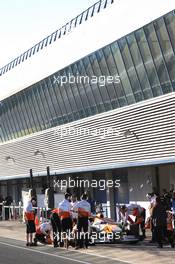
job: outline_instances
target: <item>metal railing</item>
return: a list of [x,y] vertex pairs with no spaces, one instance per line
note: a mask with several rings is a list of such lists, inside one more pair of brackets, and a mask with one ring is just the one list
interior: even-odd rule
[[59,39],[70,32],[79,25],[80,25],[108,6],[115,2],[113,1],[115,0],[101,0],[96,3],[90,7],[60,28],[45,38],[28,50],[19,56],[9,63],[4,66],[0,69],[0,76],[11,70],[19,64],[23,62],[28,59],[35,54],[46,47]]
[[[24,222],[24,214],[23,207],[21,204],[17,205],[13,205],[7,206],[2,203],[0,203],[0,209],[1,207],[0,214],[0,220],[5,221],[5,220],[14,221]],[[35,211],[35,213],[38,218],[40,222],[43,222],[46,221],[44,220],[49,218],[50,212],[51,209],[43,207],[33,207],[33,208]],[[104,217],[110,217],[110,212],[111,206],[104,205],[101,204],[96,207],[96,213],[100,213],[99,212],[103,213]],[[116,211],[118,207],[118,205],[116,205],[114,210]]]
[[[5,206],[4,204],[0,204],[1,209],[0,214],[0,220],[5,221],[5,220],[14,221],[24,222],[25,221],[24,217],[24,213],[23,206],[21,205],[15,205]],[[40,207],[33,207],[34,211],[35,209],[35,214],[38,218],[40,222],[44,222],[49,216],[49,213],[48,208]]]

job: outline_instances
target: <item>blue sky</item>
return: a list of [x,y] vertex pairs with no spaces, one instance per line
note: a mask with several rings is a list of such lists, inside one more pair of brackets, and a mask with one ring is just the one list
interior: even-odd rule
[[8,62],[16,57],[42,39],[63,25],[78,14],[80,13],[93,4],[99,0],[5,0],[1,1],[0,8],[0,67],[4,66]]

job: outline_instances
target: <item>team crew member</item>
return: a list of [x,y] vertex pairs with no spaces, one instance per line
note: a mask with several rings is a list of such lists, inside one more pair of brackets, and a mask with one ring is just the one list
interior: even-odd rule
[[28,202],[25,208],[24,209],[24,215],[26,223],[26,239],[27,241],[26,246],[33,246],[34,244],[32,240],[33,240],[33,233],[35,233],[36,232],[35,227],[35,216],[33,208],[33,206],[36,206],[36,200],[33,196],[32,199],[29,201]]
[[61,237],[61,221],[59,215],[59,210],[57,209],[53,209],[51,213],[51,223],[53,231],[53,243],[54,247],[58,247],[59,243],[60,245]]
[[87,202],[87,198],[88,198],[86,194],[83,194],[81,198],[81,201],[77,203],[76,207],[78,212],[78,220],[77,224],[78,238],[76,242],[76,249],[82,248],[84,243],[84,237],[85,239],[85,247],[88,248],[88,229],[89,223],[88,219],[91,214],[91,210],[90,203]]
[[61,228],[62,232],[61,241],[62,243],[62,238],[63,236],[64,244],[64,245],[67,249],[68,247],[68,237],[69,237],[72,230],[72,224],[71,209],[72,209],[70,201],[70,194],[66,193],[65,194],[65,199],[61,202],[60,202],[58,207],[59,211],[59,216],[61,220]]
[[[145,208],[141,207],[140,205],[134,204],[130,204],[130,205],[126,207],[125,205],[120,208],[121,216],[125,224],[128,220],[131,224],[135,224],[138,225],[138,231],[139,229],[139,225],[140,225],[142,232],[143,238],[145,238],[145,224],[146,212]],[[131,215],[135,217],[135,221],[129,216]],[[139,236],[139,231],[138,234]]]
[[142,233],[143,240],[144,239],[146,238],[145,231],[145,225],[146,213],[146,209],[142,207],[139,206],[133,210],[133,216],[135,216],[136,217],[135,222],[137,224],[140,226]]
[[154,224],[155,234],[155,238],[157,243],[158,241],[158,247],[161,248],[163,247],[163,236],[167,227],[167,217],[166,210],[164,206],[161,201],[160,197],[157,197],[156,200],[156,204],[153,209],[153,213],[152,216]]
[[165,212],[167,213],[167,228],[166,235],[170,244],[173,249],[174,247],[174,237],[173,222],[173,213],[174,212],[170,211]]
[[147,194],[146,196],[148,200],[150,203],[148,208],[149,212],[149,216],[150,215],[147,221],[148,221],[147,224],[148,227],[150,227],[152,233],[152,237],[150,241],[150,243],[152,243],[156,242],[156,238],[154,224],[152,216],[153,212],[153,208],[155,207],[156,203],[156,201],[157,195],[153,193],[149,193],[151,194]]
[[49,222],[45,222],[43,223],[37,228],[34,240],[35,244],[36,245],[37,245],[37,241],[41,242],[42,243],[50,243],[50,235],[52,228],[51,223]]

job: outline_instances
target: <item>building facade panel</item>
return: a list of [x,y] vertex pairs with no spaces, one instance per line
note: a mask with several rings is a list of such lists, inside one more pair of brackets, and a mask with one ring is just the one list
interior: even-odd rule
[[37,175],[41,175],[45,171],[47,166],[50,166],[52,173],[62,173],[70,171],[73,172],[85,170],[96,170],[101,168],[106,169],[112,167],[126,167],[133,166],[141,162],[147,164],[151,163],[155,164],[162,161],[163,163],[173,161],[175,157],[175,146],[173,142],[175,142],[175,112],[174,108],[175,98],[175,93],[170,94],[154,99],[104,113],[77,121],[70,124],[60,126],[28,136],[4,143],[1,143],[0,148],[1,156],[0,154],[1,177],[8,176],[27,176],[31,167]]

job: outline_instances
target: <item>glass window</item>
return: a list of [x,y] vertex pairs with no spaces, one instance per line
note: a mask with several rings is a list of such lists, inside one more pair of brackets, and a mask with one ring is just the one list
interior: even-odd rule
[[125,100],[125,104],[127,104],[125,96],[123,89],[121,89],[121,85],[118,84],[116,80],[118,80],[119,76],[118,71],[117,73],[116,65],[113,58],[112,53],[110,49],[110,45],[109,45],[104,48],[103,47],[103,51],[106,63],[108,70],[108,76],[106,82],[106,86],[108,91],[110,95],[111,100],[112,108],[116,108],[120,106],[120,101],[119,103],[118,97],[120,97],[119,94],[121,94],[122,99]]
[[33,119],[34,119],[34,127],[35,131],[39,131],[41,130],[41,126],[39,114],[37,110],[38,109],[36,100],[35,99],[34,93],[33,92],[33,88],[36,86],[33,86],[31,90],[30,89],[28,99],[30,103],[30,104],[32,107],[31,111]]
[[143,61],[137,42],[134,33],[133,33],[128,36],[127,35],[127,40],[128,46],[130,50],[131,54],[135,67],[139,81],[140,84],[143,92],[144,99],[152,98],[153,97],[152,92],[149,81],[147,75],[145,65],[144,66]]
[[77,73],[77,75],[79,79],[78,79],[79,81],[77,83],[77,88],[78,88],[81,99],[83,106],[84,109],[90,106],[90,102],[89,101],[85,90],[83,85],[81,77],[83,77],[82,73],[81,75],[82,71],[82,69],[80,72],[81,66],[79,62],[76,63],[72,66],[74,66],[73,70],[74,74]]
[[[74,82],[73,77],[67,67],[66,69],[59,72],[60,79],[62,78],[63,82],[60,80],[59,87],[62,98],[63,98],[66,109],[68,121],[69,122],[73,121],[75,118],[77,119],[76,115],[77,111],[77,106],[74,99],[72,92],[72,87],[70,83],[71,81],[72,83]],[[75,117],[73,117],[72,113],[74,110],[74,115]]]
[[[10,112],[10,114],[13,120],[14,132],[14,138],[18,137],[22,134],[20,134],[19,124],[18,126],[19,120],[18,121],[17,116],[14,110],[14,107],[15,103],[14,98],[10,98],[6,100],[8,101],[7,102]],[[14,104],[13,102],[14,100]]]
[[[82,97],[82,81],[81,77],[78,72],[78,69],[76,63],[71,66],[70,67],[70,72],[75,78],[75,83],[73,84],[71,84],[71,88],[73,97],[75,99],[80,118],[85,117],[85,108],[84,106],[85,102],[83,102],[83,99],[87,101],[87,97]],[[77,90],[78,91],[74,93],[75,90]],[[74,95],[77,94],[77,96]],[[83,91],[84,93],[84,90]]]
[[135,100],[132,89],[131,90],[131,85],[126,71],[125,66],[123,62],[123,60],[120,52],[119,47],[117,42],[113,42],[115,43],[111,44],[111,48],[116,65],[118,70],[122,86],[125,92],[128,104],[136,103],[135,102]]
[[30,119],[30,117],[26,107],[26,98],[25,98],[23,93],[21,92],[20,94],[21,100],[20,104],[21,108],[22,113],[23,111],[23,115],[24,117],[26,122],[26,126],[28,130],[29,135],[31,133],[33,133],[32,126]]
[[0,142],[4,142],[6,139],[6,134],[4,130],[3,122],[2,115],[2,109],[0,112]]
[[37,127],[37,123],[34,110],[33,107],[33,105],[30,93],[32,92],[29,90],[27,91],[23,91],[24,93],[25,98],[26,102],[26,107],[30,120],[30,122],[32,126],[32,128],[31,128],[33,131],[34,132],[38,131]]
[[154,22],[145,27],[145,30],[149,45],[157,70],[157,72],[161,85],[161,87],[163,91],[163,93],[166,93],[172,90],[171,83],[169,77],[169,76],[162,53],[160,47],[154,27],[155,22]]
[[58,93],[57,92],[57,87],[55,81],[56,80],[50,77],[50,82],[53,90],[54,98],[55,98],[57,103],[57,107],[59,108],[59,112],[58,116],[60,116],[59,121],[60,122],[62,123],[60,124],[64,123],[63,120],[63,112],[62,108],[60,104],[60,98]]
[[[63,98],[62,93],[62,89],[61,84],[56,81],[53,84],[55,92],[56,93],[59,104],[62,111],[63,119],[63,123],[67,123],[68,121],[68,119],[67,114],[68,114],[64,99]],[[58,77],[57,75],[56,77]]]
[[77,82],[76,77],[77,79],[77,73],[74,68],[74,66],[73,64],[71,68],[71,66],[66,68],[64,72],[63,70],[63,75],[67,76],[67,80],[63,88],[65,90],[67,97],[69,100],[71,107],[70,111],[68,112],[77,112],[78,110],[83,108],[81,99],[79,93],[78,89],[77,88]]
[[61,124],[63,123],[62,116],[62,111],[60,107],[59,102],[56,95],[54,88],[52,79],[49,76],[47,79],[49,87],[49,91],[51,96],[53,105],[55,109],[56,115],[55,122],[54,120],[55,124],[58,124],[56,125]]
[[1,118],[3,126],[3,130],[5,133],[4,132],[5,137],[7,140],[11,139],[10,134],[9,128],[8,127],[8,123],[6,121],[6,115],[5,104],[4,102],[2,110],[2,114]]
[[20,118],[17,107],[17,102],[15,97],[14,97],[9,101],[6,102],[10,105],[13,112],[13,116],[15,123],[15,128],[16,132],[15,133],[15,137],[22,136],[22,132],[23,130],[22,125],[20,119]]
[[161,89],[159,80],[155,66],[149,47],[148,42],[147,40],[143,29],[141,29],[137,31],[136,30],[135,34],[138,45],[138,46],[140,50],[145,67],[149,81],[150,84],[152,89],[153,96],[158,96],[162,94],[162,90]]
[[[92,90],[91,84],[90,84],[86,86],[86,84],[83,80],[85,79],[81,80],[81,94],[83,93],[85,94],[85,98],[88,98],[84,100],[83,100],[85,112],[85,116],[87,116],[91,115],[90,105],[92,104],[91,98],[93,98],[93,102],[94,100]],[[88,76],[85,70],[84,65],[82,60],[81,60],[77,62],[77,67],[78,73],[80,78],[88,77]],[[87,102],[87,104],[84,103]]]
[[41,80],[43,81],[39,82],[40,88],[40,94],[42,101],[43,99],[43,104],[45,111],[47,115],[47,126],[48,128],[51,127],[51,123],[53,118],[53,109],[52,109],[50,97],[47,90],[47,86],[45,82],[45,80]]
[[[166,61],[166,66],[168,70],[169,76],[172,82],[173,83],[174,83],[175,77],[175,53],[174,53],[170,38],[168,33],[167,28],[165,24],[165,20],[162,18],[156,22],[156,26],[155,24],[157,34],[162,51],[164,55],[165,63]],[[173,89],[169,90],[172,91],[172,90]]]
[[133,68],[133,64],[132,61],[128,47],[125,37],[121,38],[118,42],[118,43],[121,53],[125,66],[125,68],[127,71],[132,68]]
[[51,115],[51,118],[52,120],[56,118],[57,116],[57,112],[56,112],[54,104],[52,98],[50,91],[50,87],[49,83],[47,79],[46,78],[43,82],[45,86],[45,90],[44,92],[47,99],[47,101]]
[[3,113],[3,104],[4,103],[0,102],[0,139],[2,142],[6,140],[6,136],[7,136],[4,126]]
[[175,55],[173,54],[170,55],[169,53],[169,56],[166,56],[166,63],[169,74],[170,77],[172,82],[173,90],[175,90]]
[[161,19],[157,20],[154,24],[155,30],[156,30],[159,41],[162,51],[165,57],[167,53],[173,53],[173,51],[170,41],[167,30],[165,25],[164,20],[162,17]]
[[[113,84],[114,86],[117,97],[116,99],[112,99],[111,102],[114,108],[121,106],[120,107],[127,105],[129,102],[127,100],[124,88],[122,84],[121,77],[119,73],[119,71],[117,67],[113,52],[112,51],[112,45],[110,45],[109,48],[109,55],[106,60],[108,65],[109,70],[111,74],[114,78],[115,80]],[[112,65],[114,64],[114,66],[112,67],[109,66]]]
[[14,128],[12,119],[10,113],[10,108],[8,103],[6,101],[5,108],[5,120],[6,120],[9,132],[9,136],[11,139],[15,138],[15,128]]
[[24,110],[23,112],[21,106],[22,102],[21,98],[20,93],[17,95],[16,96],[16,101],[18,102],[17,107],[18,105],[18,110],[20,118],[21,123],[23,128],[23,135],[25,135],[29,134],[27,123],[24,113]]
[[33,85],[31,91],[31,96],[33,104],[34,111],[35,111],[37,125],[40,131],[41,130],[43,129],[42,123],[43,125],[43,117],[40,110],[40,102],[38,102],[37,97],[37,84],[35,85]]
[[38,82],[35,87],[34,93],[36,100],[38,103],[38,107],[40,110],[40,112],[42,116],[43,124],[42,122],[41,127],[42,129],[47,128],[48,124],[47,126],[49,118],[45,109],[45,101],[42,100],[43,96],[42,98],[43,94],[41,92],[42,87],[41,87]]
[[[105,81],[107,77],[106,71],[104,63],[104,57],[101,49],[93,54],[93,56],[89,56],[89,59],[91,64],[92,74],[90,77],[92,78],[91,80],[92,88],[94,92],[94,97],[95,95],[97,105],[99,105],[98,107],[100,106],[99,111],[111,110],[112,108],[110,98],[107,90],[105,84],[106,84]],[[104,110],[100,109],[102,105],[100,105],[98,104],[99,100],[101,101],[102,98],[103,106]],[[103,68],[104,74],[102,71]]]
[[126,39],[127,38],[121,38],[123,39],[119,40],[119,45],[121,52],[123,58],[124,64],[127,70],[130,83],[135,97],[136,102],[143,100],[143,95],[139,81],[135,69],[130,52]]
[[88,97],[90,104],[90,111],[87,107],[86,112],[86,116],[91,115],[91,111],[93,108],[94,107],[98,105],[98,97],[96,93],[95,91],[94,93],[94,85],[95,87],[97,86],[96,84],[92,84],[92,76],[94,76],[94,74],[92,70],[91,63],[90,65],[89,57],[86,57],[81,60],[81,64],[78,64],[83,66],[83,68],[81,76],[85,77],[85,79],[83,81],[84,88]]
[[[8,128],[10,132],[9,136],[11,137],[9,138],[15,138],[17,137],[16,133],[16,129],[13,117],[12,116],[13,109],[12,109],[10,101],[11,102],[10,98],[9,97],[5,102],[5,104],[3,104],[5,108],[6,118],[7,118],[9,122],[8,124]],[[7,123],[7,120],[6,121]]]
[[174,51],[175,49],[175,11],[173,11],[171,12],[165,16],[165,21],[167,28],[169,36],[171,40],[171,46],[172,44]]

